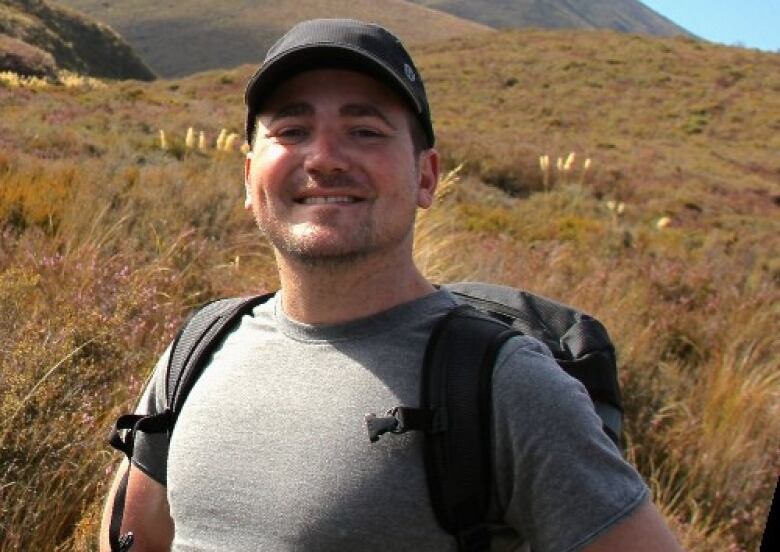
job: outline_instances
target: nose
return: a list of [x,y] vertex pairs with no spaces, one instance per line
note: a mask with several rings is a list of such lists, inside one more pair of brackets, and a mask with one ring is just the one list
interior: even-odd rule
[[348,159],[342,140],[335,132],[326,129],[322,129],[318,131],[310,142],[304,163],[304,167],[307,172],[311,174],[324,174],[347,171],[349,166]]

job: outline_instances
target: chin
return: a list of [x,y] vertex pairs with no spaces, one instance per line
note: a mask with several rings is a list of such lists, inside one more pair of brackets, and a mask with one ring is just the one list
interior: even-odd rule
[[368,256],[376,250],[374,240],[369,236],[354,233],[347,237],[323,235],[319,231],[305,234],[281,236],[268,236],[271,242],[282,256],[299,263],[312,266],[347,264]]
[[338,266],[353,263],[377,255],[393,255],[393,251],[411,242],[410,230],[405,232],[400,228],[395,232],[377,233],[373,224],[365,223],[349,228],[332,228],[308,224],[289,227],[264,228],[264,233],[280,255],[292,262],[307,266]]
[[343,252],[336,254],[324,254],[320,252],[315,253],[299,252],[286,253],[286,257],[299,265],[316,268],[334,268],[353,265],[362,259],[367,257],[369,253],[356,251],[350,252]]

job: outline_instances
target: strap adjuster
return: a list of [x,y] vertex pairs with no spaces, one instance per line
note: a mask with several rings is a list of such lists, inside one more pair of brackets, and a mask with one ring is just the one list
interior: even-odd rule
[[370,442],[374,443],[379,440],[380,436],[388,432],[400,433],[404,430],[399,430],[400,422],[393,414],[393,410],[389,410],[384,417],[379,417],[372,413],[366,414],[365,416],[365,420]]
[[446,410],[443,408],[431,409],[397,406],[387,411],[384,417],[379,417],[372,413],[365,415],[365,419],[370,441],[375,443],[382,434],[389,433],[400,434],[409,431],[418,430],[427,433],[438,433],[446,430],[447,426]]

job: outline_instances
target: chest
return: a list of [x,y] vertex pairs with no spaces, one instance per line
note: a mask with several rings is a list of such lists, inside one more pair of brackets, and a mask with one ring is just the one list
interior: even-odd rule
[[[353,541],[365,544],[376,538],[377,549],[395,549],[423,539],[426,549],[448,549],[451,540],[436,524],[429,501],[422,451],[422,435],[411,433],[370,444],[365,427],[364,415],[400,404],[417,404],[423,345],[396,351],[391,348],[375,348],[369,352],[331,344],[292,346],[282,338],[255,344],[237,343],[218,352],[191,392],[172,437],[168,463],[168,487],[172,513],[177,522],[177,539],[209,539],[218,534],[275,549],[327,549],[321,545],[333,538],[334,549]],[[433,548],[431,539],[442,541]]]

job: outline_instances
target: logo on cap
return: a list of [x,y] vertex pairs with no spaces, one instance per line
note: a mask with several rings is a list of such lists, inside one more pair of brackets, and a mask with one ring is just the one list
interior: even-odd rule
[[409,64],[405,63],[404,66],[404,71],[406,76],[411,82],[415,82],[416,78],[415,72],[414,71]]

